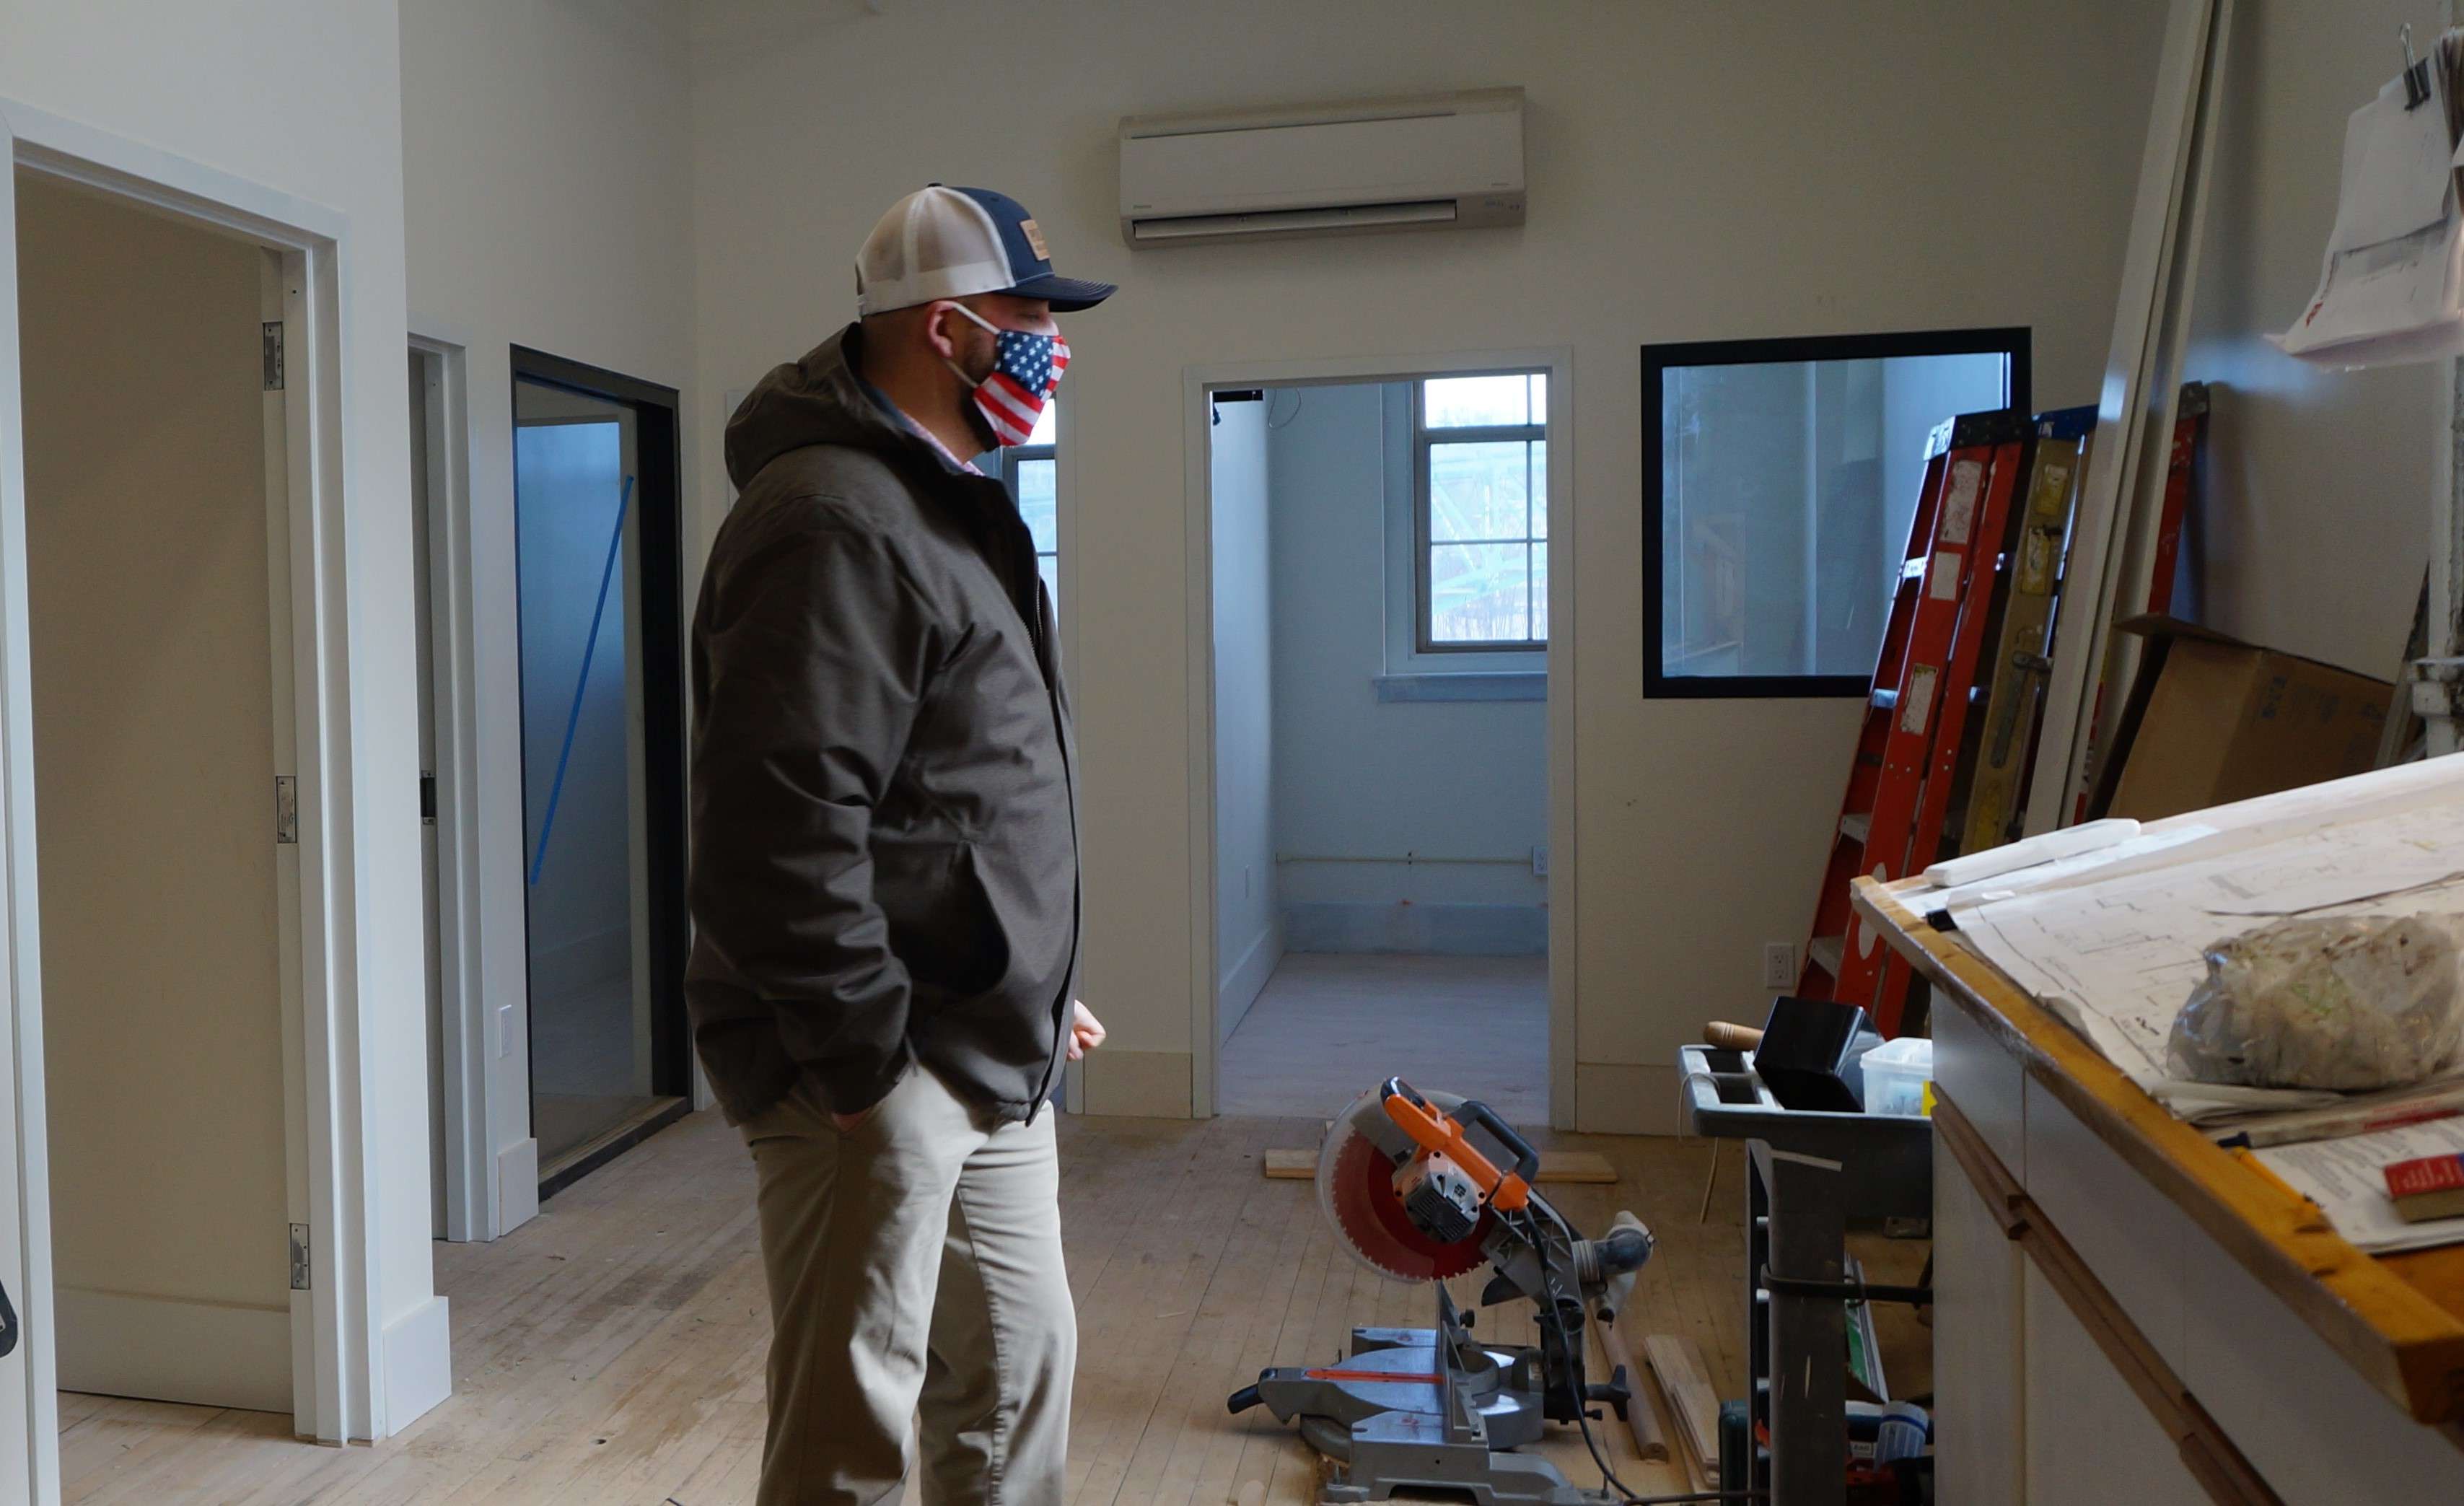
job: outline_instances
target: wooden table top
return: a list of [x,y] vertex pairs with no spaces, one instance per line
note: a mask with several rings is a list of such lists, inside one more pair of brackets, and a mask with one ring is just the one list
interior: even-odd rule
[[2245,1154],[2226,1150],[2149,1096],[2068,1025],[2039,1005],[1956,934],[1935,931],[1905,897],[1927,888],[1922,878],[1884,884],[1859,877],[1853,896],[1859,917],[1934,985],[1937,999],[1964,1010],[2002,1043],[2035,1078],[2277,1295],[2378,1389],[2424,1424],[2464,1424],[2464,1245],[2372,1256],[2339,1236],[2320,1210]]

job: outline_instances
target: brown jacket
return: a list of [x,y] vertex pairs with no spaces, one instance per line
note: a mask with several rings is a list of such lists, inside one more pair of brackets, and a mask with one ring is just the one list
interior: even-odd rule
[[1073,990],[1081,916],[1073,754],[1054,628],[1030,533],[1001,482],[956,468],[857,374],[861,329],[852,325],[796,363],[776,367],[747,397],[727,427],[727,466],[741,494],[714,544],[693,630],[693,853],[689,895],[696,931],[686,981],[697,1046],[724,1111],[737,1122],[775,1103],[803,1074],[837,1113],[871,1106],[916,1059],[932,1066],[957,1092],[1005,1118],[1029,1118],[1054,1085]]

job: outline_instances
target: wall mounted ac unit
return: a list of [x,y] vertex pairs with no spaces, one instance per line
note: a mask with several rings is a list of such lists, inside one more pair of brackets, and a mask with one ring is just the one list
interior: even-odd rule
[[1475,92],[1288,109],[1127,118],[1120,124],[1120,211],[1123,237],[1133,248],[1283,238],[1308,234],[1521,224],[1525,216],[1522,88],[1501,88]]

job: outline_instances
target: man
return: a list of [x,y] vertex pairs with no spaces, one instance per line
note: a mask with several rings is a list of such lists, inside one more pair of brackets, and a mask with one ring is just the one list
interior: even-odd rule
[[1104,1030],[1074,997],[1080,914],[1072,742],[1053,628],[1031,535],[1003,486],[959,457],[1023,441],[1068,362],[1051,315],[1096,305],[1114,288],[1055,277],[1037,224],[1002,194],[932,185],[892,206],[858,256],[858,322],[761,380],[729,423],[726,459],[741,495],[714,545],[693,628],[693,948],[687,981],[697,1046],[718,1099],[754,1155],[774,1332],[760,1506],[849,1506],[897,1499],[908,1473],[910,1423],[921,1413],[924,1499],[935,1506],[1056,1506],[1061,1501],[1076,1332],[1060,1243],[1052,1096],[1062,1063],[1101,1043]]

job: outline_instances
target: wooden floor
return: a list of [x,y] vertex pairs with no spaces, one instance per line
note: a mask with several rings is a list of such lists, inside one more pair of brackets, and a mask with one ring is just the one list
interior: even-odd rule
[[[693,1116],[551,1201],[539,1220],[492,1246],[436,1246],[439,1286],[452,1300],[456,1395],[399,1436],[376,1447],[320,1448],[292,1440],[287,1417],[63,1396],[63,1466],[70,1502],[551,1506],[740,1506],[752,1500],[763,1418],[761,1371],[767,1326],[745,1153],[715,1114]],[[1334,1245],[1309,1184],[1264,1179],[1263,1152],[1312,1143],[1321,1119],[1224,1118],[1203,1122],[1077,1118],[1063,1121],[1065,1229],[1083,1337],[1070,1463],[1073,1504],[1219,1506],[1254,1479],[1282,1506],[1314,1501],[1315,1466],[1295,1434],[1262,1411],[1227,1417],[1222,1399],[1265,1365],[1332,1359],[1354,1323],[1424,1323],[1429,1291],[1378,1281]],[[1711,1224],[1694,1222],[1713,1147],[1705,1141],[1552,1137],[1548,1142],[1601,1150],[1622,1172],[1620,1185],[1551,1187],[1568,1217],[1595,1231],[1617,1207],[1634,1207],[1661,1238],[1640,1288],[1651,1329],[1691,1335],[1731,1394],[1742,1382],[1742,1185],[1736,1145],[1722,1145],[1722,1187]],[[1924,1332],[1907,1324],[1883,1335],[1899,1391],[1930,1385]],[[1912,1278],[1923,1248],[1862,1248],[1878,1280]],[[1636,1490],[1683,1489],[1666,1467],[1618,1465]],[[1576,1438],[1551,1445],[1573,1479],[1597,1483]],[[1491,1329],[1501,1340],[1529,1336],[1528,1319]]]
[[1517,1125],[1548,1122],[1549,965],[1545,958],[1294,953],[1287,955],[1221,1053],[1221,1108],[1225,1114],[1329,1118],[1385,1074],[1399,1074],[1416,1085],[1485,1099]]

